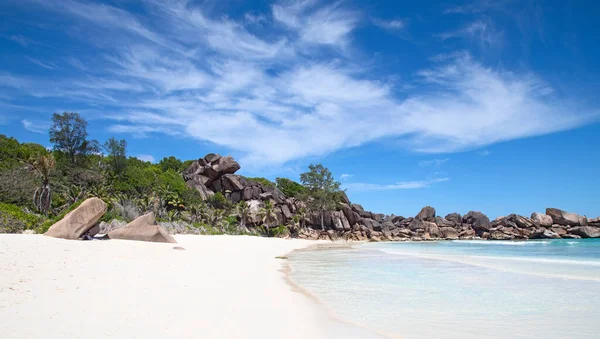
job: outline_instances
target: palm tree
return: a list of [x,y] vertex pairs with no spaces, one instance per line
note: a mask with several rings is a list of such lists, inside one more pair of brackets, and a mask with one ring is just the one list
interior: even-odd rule
[[208,209],[207,205],[203,202],[202,202],[198,204],[191,205],[188,209],[191,215],[191,221],[194,222],[199,222],[207,220]]
[[223,220],[225,216],[225,211],[220,209],[209,209],[208,212],[208,223],[213,227],[219,227],[223,233],[225,233],[225,229],[224,225]]
[[288,222],[288,228],[293,232],[291,233],[296,233],[298,230],[300,223],[300,218],[298,215],[294,215]]
[[236,206],[236,213],[237,215],[240,219],[240,227],[242,230],[247,232],[248,230],[246,226],[246,222],[250,215],[250,211],[249,206],[246,202],[246,201],[241,200]]
[[297,210],[296,215],[297,215],[299,219],[300,225],[303,228],[305,228],[305,222],[307,215],[307,210],[303,207],[301,207]]
[[85,190],[82,186],[71,184],[63,194],[63,196],[67,202],[68,206],[75,204],[77,202],[85,196]]
[[258,214],[265,228],[267,234],[268,234],[269,226],[271,223],[277,220],[277,216],[275,212],[274,207],[269,199],[264,204],[263,209],[262,207]]
[[33,158],[29,159],[28,164],[29,168],[41,178],[42,180],[41,186],[37,188],[34,194],[33,201],[34,205],[40,213],[47,214],[51,204],[51,189],[49,183],[49,177],[51,172],[55,165],[55,160],[52,155],[38,155],[37,158]]

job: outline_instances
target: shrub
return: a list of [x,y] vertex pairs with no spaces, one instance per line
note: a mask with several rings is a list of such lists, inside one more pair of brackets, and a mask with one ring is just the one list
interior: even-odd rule
[[281,191],[288,197],[299,197],[304,194],[306,190],[304,186],[292,180],[285,178],[276,178],[277,188]]
[[259,183],[265,186],[266,187],[275,188],[276,186],[277,185],[273,182],[263,177],[246,177],[246,179]]
[[26,229],[35,229],[42,221],[44,217],[31,213],[27,212],[21,208],[12,204],[0,203],[0,233],[18,233]]
[[287,227],[285,225],[281,225],[276,227],[267,228],[264,226],[258,226],[257,228],[261,234],[267,237],[284,237],[288,235],[289,235],[289,231]]
[[216,209],[220,209],[227,210],[232,209],[233,205],[221,192],[217,192],[217,193],[211,196],[206,200],[207,204]]

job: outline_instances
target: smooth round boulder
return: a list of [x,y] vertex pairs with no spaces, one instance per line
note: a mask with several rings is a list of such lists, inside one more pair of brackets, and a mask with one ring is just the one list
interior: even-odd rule
[[535,212],[531,214],[531,218],[533,222],[541,226],[546,227],[551,227],[553,223],[553,221],[551,217],[545,214]]

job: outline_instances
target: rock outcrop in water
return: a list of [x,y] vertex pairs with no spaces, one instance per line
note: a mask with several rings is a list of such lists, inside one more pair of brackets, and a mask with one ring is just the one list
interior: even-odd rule
[[[464,215],[452,213],[444,217],[436,215],[435,209],[430,206],[424,207],[415,217],[389,216],[368,211],[358,204],[352,204],[345,195],[336,211],[326,212],[324,216],[325,230],[321,230],[319,214],[308,214],[303,223],[308,226],[292,234],[300,238],[311,239],[390,241],[447,239],[487,239],[491,240],[581,238],[600,237],[600,218],[591,219],[554,208],[548,208],[545,214],[535,212],[529,217],[513,214],[491,221],[486,215],[478,211],[471,211]],[[285,196],[279,189],[266,186],[234,173],[242,167],[231,157],[222,157],[217,154],[209,154],[193,163],[182,175],[189,187],[196,188],[205,200],[219,191],[232,202],[246,201],[250,207],[250,223],[259,223],[258,212],[264,205],[265,201],[270,200],[275,208],[277,219],[269,226],[286,225],[303,204],[301,201]]]

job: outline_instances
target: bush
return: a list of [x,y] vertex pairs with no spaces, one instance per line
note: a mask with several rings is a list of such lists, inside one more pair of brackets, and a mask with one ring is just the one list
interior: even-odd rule
[[233,208],[233,205],[221,192],[217,192],[217,193],[209,197],[206,202],[207,204],[216,209],[220,209],[227,210]]
[[43,217],[32,213],[27,212],[21,208],[12,204],[0,203],[0,233],[19,233],[26,229],[34,229],[43,221]]
[[0,202],[22,206],[34,207],[32,203],[34,193],[39,186],[39,182],[33,173],[25,169],[22,164],[7,168],[0,168]]
[[273,182],[263,177],[246,177],[246,179],[259,183],[266,187],[275,188],[276,186],[277,185]]
[[276,178],[277,188],[281,191],[288,197],[299,197],[304,194],[306,190],[304,186],[292,180],[285,178]]
[[281,238],[286,236],[289,235],[289,231],[287,227],[285,225],[281,225],[276,227],[267,228],[263,226],[258,226],[257,228],[260,232],[262,234],[265,236],[270,237],[277,237]]

